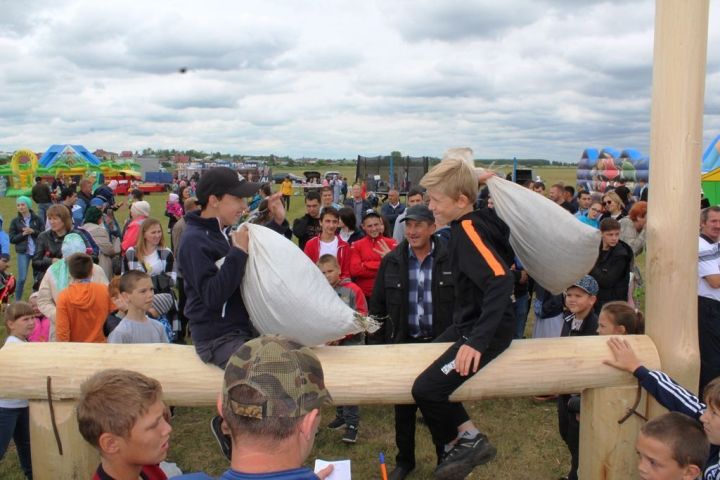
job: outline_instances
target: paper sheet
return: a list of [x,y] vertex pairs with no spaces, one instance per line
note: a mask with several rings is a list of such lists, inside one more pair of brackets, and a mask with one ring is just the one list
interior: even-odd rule
[[315,474],[329,465],[334,465],[333,471],[327,480],[351,480],[351,460],[329,461],[325,461],[320,459],[316,459],[314,469]]

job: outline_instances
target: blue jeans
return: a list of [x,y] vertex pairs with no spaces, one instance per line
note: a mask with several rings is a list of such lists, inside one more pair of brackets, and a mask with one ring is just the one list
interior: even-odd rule
[[31,255],[21,253],[17,253],[18,272],[18,276],[16,284],[15,295],[15,300],[17,301],[22,300],[23,293],[30,264],[32,259]]
[[0,461],[4,457],[11,439],[14,440],[18,454],[21,468],[27,479],[32,479],[32,471],[30,445],[29,420],[29,407],[19,408],[0,408]]
[[529,307],[529,295],[527,293],[519,297],[516,297],[514,305],[514,309],[516,321],[516,327],[514,337],[516,339],[523,339],[526,325]]

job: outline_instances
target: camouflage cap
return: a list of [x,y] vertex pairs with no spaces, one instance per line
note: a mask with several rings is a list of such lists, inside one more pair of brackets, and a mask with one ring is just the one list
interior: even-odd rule
[[[229,407],[238,416],[261,419],[271,417],[297,418],[306,414],[332,400],[325,386],[322,366],[318,358],[310,348],[278,335],[264,335],[247,342],[234,353],[229,360],[225,370],[223,388],[223,404]],[[238,393],[237,386],[246,385],[259,394],[260,400],[250,401]]]

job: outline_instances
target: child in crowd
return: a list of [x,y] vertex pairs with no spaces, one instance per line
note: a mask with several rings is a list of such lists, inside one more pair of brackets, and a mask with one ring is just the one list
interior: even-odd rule
[[108,290],[111,300],[115,307],[115,310],[111,311],[107,318],[103,327],[103,332],[106,337],[109,337],[110,333],[115,329],[122,319],[127,313],[127,304],[120,293],[119,287],[121,278],[120,276],[115,276],[110,282],[108,286]]
[[119,324],[110,334],[108,338],[108,343],[168,343],[168,338],[165,329],[161,323],[147,316],[147,312],[152,307],[154,293],[151,279],[149,275],[137,270],[130,270],[121,277],[119,288],[121,296],[127,305],[127,312]]
[[641,427],[636,444],[636,448],[638,455],[638,472],[642,479],[655,480],[690,480],[697,479],[701,473],[711,447],[701,424],[692,418],[684,414],[676,412],[669,412],[653,419]]
[[696,458],[699,453],[691,456],[686,454],[684,449],[688,447],[697,452],[701,451],[699,437],[690,435],[687,428],[682,433],[667,426],[660,428],[647,430],[650,422],[642,429],[636,445],[639,456],[639,468],[642,478],[653,479],[673,479],[692,480],[701,475],[703,480],[715,480],[720,469],[720,377],[715,378],[704,389],[704,404],[694,394],[678,384],[663,372],[649,370],[641,364],[627,340],[619,337],[611,337],[607,342],[613,355],[612,359],[604,360],[605,364],[631,373],[639,380],[642,387],[664,407],[673,412],[679,412],[692,418],[698,429],[703,428],[710,445],[709,454],[705,447],[706,459]]
[[535,299],[533,303],[533,308],[535,315],[535,321],[533,325],[533,333],[532,338],[554,338],[560,336],[564,325],[564,313],[563,315],[564,301],[563,294],[554,295],[539,284],[535,282]]
[[93,268],[93,261],[89,255],[82,253],[75,253],[66,260],[69,274],[72,280],[69,286],[59,294],[57,302],[55,334],[58,342],[72,342],[105,343],[106,338],[103,332],[103,327],[109,313],[112,309],[112,304],[106,285],[92,282]]
[[598,335],[639,335],[644,333],[644,320],[642,312],[632,307],[629,303],[622,301],[614,301],[604,305],[599,315],[597,331]]
[[[593,277],[587,275],[565,291],[565,306],[569,314],[565,316],[561,334],[562,337],[596,335],[598,319],[593,310],[599,288],[597,283]],[[579,464],[579,423],[577,418],[580,396],[567,394],[558,396],[557,408],[559,431],[561,437],[567,446],[571,455],[571,468],[569,473],[565,478],[569,480],[578,480],[577,472]]]
[[15,278],[8,270],[10,256],[2,252],[0,255],[0,305],[4,305],[8,304],[12,295],[15,291],[16,281],[15,283]]
[[478,191],[478,178],[472,165],[473,157],[471,149],[454,149],[419,182],[427,191],[436,224],[451,224],[449,250],[456,298],[454,322],[435,342],[455,342],[417,377],[412,388],[412,394],[430,430],[440,462],[434,473],[436,479],[464,478],[478,465],[486,463],[495,457],[496,449],[475,425],[462,405],[449,400],[450,394],[509,347],[515,330],[515,318],[511,299],[514,287],[514,276],[510,270],[514,256],[509,241],[509,228],[490,209],[472,210]]
[[168,411],[162,399],[162,387],[158,381],[136,372],[116,369],[98,372],[83,383],[77,408],[78,427],[83,438],[100,452],[101,462],[92,478],[96,480],[139,478],[146,480],[167,480],[166,475],[158,465],[166,458],[169,446],[169,439],[172,429],[168,422]]
[[[346,278],[341,278],[341,268],[336,256],[325,254],[319,257],[317,265],[338,295],[349,307],[363,315],[368,315],[367,303],[361,288]],[[328,428],[335,431],[345,427],[345,433],[341,441],[348,443],[356,443],[357,439],[360,417],[359,406],[337,406],[336,411],[336,418],[328,424]],[[332,344],[336,345],[364,345],[364,333],[350,335]]]
[[[15,443],[22,471],[28,479],[32,479],[32,471],[30,445],[29,420],[29,406],[27,400],[5,399],[0,399],[0,460],[2,460],[12,439]],[[5,312],[5,324],[8,334],[5,344],[26,342],[35,325],[35,314],[30,304],[22,301],[18,301],[9,306]]]
[[157,321],[162,324],[168,339],[171,343],[175,338],[175,333],[173,330],[173,322],[170,314],[175,311],[175,302],[172,293],[160,293],[154,295],[151,306],[147,309],[147,316]]
[[599,250],[599,255],[595,265],[589,273],[595,278],[599,285],[598,300],[595,305],[595,310],[598,314],[603,305],[610,301],[627,300],[631,272],[633,268],[634,258],[632,248],[620,239],[621,226],[618,220],[611,218],[605,218],[600,223],[600,230],[602,238]]
[[174,193],[170,193],[166,204],[166,208],[165,215],[169,218],[168,225],[168,231],[171,232],[173,227],[177,222],[184,214],[183,207],[180,202],[180,199],[178,195]]
[[29,342],[46,342],[49,340],[50,320],[40,312],[37,301],[38,299],[38,293],[34,292],[30,296],[28,300],[33,309],[35,316],[35,327],[28,339]]

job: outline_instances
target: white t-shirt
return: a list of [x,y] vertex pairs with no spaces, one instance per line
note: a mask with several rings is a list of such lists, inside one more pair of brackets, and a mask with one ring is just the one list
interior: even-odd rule
[[[0,399],[0,408],[24,408],[29,406],[28,400],[6,399]],[[11,335],[6,338],[5,344],[12,343],[27,343],[16,336]]]
[[321,240],[319,241],[320,247],[320,257],[326,254],[329,254],[333,256],[337,257],[338,245],[338,241],[337,236],[330,242],[326,243]]
[[150,254],[146,255],[143,259],[143,261],[148,272],[151,276],[155,276],[160,274],[164,272],[165,266],[163,262],[160,258],[159,254],[157,250],[153,250]]
[[711,275],[716,275],[720,274],[720,243],[710,243],[701,236],[699,239],[698,266],[698,295],[704,297],[715,300],[720,301],[720,288],[712,288],[705,279],[704,277]]
[[120,343],[127,344],[150,343],[169,343],[163,324],[147,316],[145,321],[141,322],[125,317],[110,334],[107,339],[107,343]]

